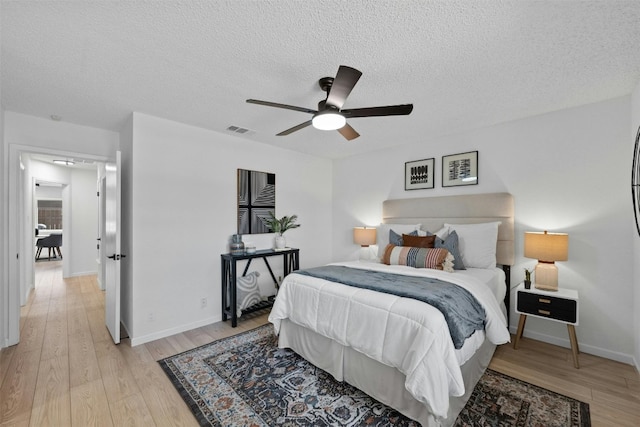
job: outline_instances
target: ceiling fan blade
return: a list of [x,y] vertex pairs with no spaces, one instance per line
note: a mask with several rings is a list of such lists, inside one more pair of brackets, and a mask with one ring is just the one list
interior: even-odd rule
[[312,124],[311,120],[308,121],[293,127],[281,132],[276,135],[278,136],[283,136],[288,135],[294,132],[302,129]]
[[350,67],[341,65],[332,84],[326,100],[326,104],[334,106],[341,109],[347,98],[355,85],[358,81],[362,74],[360,71]]
[[257,100],[253,99],[247,99],[246,102],[249,103],[267,106],[285,109],[297,111],[312,114],[314,114],[318,111],[307,108],[294,106],[266,101]]
[[348,118],[368,117],[379,116],[408,115],[413,111],[413,104],[404,104],[402,105],[386,106],[341,110],[341,114]]
[[337,130],[344,138],[348,140],[352,140],[360,136],[359,133],[348,124],[344,124],[346,125],[341,128]]

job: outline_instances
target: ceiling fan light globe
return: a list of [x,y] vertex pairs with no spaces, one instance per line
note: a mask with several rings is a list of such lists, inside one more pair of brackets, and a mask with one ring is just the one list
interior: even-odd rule
[[317,129],[324,130],[336,130],[341,128],[345,126],[346,122],[346,118],[342,115],[338,113],[334,112],[319,112],[312,117],[312,122],[313,126]]

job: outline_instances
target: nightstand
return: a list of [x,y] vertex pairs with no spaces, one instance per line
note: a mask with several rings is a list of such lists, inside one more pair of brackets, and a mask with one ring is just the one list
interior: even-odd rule
[[517,349],[519,341],[522,336],[526,322],[527,316],[532,316],[546,319],[566,324],[569,334],[574,364],[575,368],[579,368],[579,363],[578,359],[579,349],[575,329],[579,319],[579,299],[578,292],[575,290],[560,288],[556,291],[548,291],[537,289],[532,284],[530,289],[525,289],[523,282],[516,289],[516,313],[520,314],[519,324],[514,343],[514,349]]

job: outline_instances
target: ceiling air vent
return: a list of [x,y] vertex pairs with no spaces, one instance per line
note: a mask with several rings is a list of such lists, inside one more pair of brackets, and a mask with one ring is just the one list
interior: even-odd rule
[[256,132],[249,129],[236,126],[229,126],[226,130],[233,133],[244,135],[251,135],[255,133]]

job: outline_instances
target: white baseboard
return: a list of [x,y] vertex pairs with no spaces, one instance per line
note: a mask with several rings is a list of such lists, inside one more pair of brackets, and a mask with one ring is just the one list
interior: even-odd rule
[[131,341],[131,347],[135,346],[159,339],[165,338],[173,335],[221,321],[223,316],[220,315],[204,319],[200,321],[171,328],[138,337],[132,337],[129,334]]
[[[586,353],[616,361],[638,367],[632,354],[626,354],[582,343],[578,340],[580,352]],[[568,338],[561,338],[536,332],[528,332],[525,327],[524,337],[567,348],[572,348]],[[510,332],[515,335],[517,331],[517,326],[510,326]]]
[[77,277],[91,275],[97,275],[97,271],[89,271],[87,272],[75,272],[73,273],[69,276],[67,277]]

